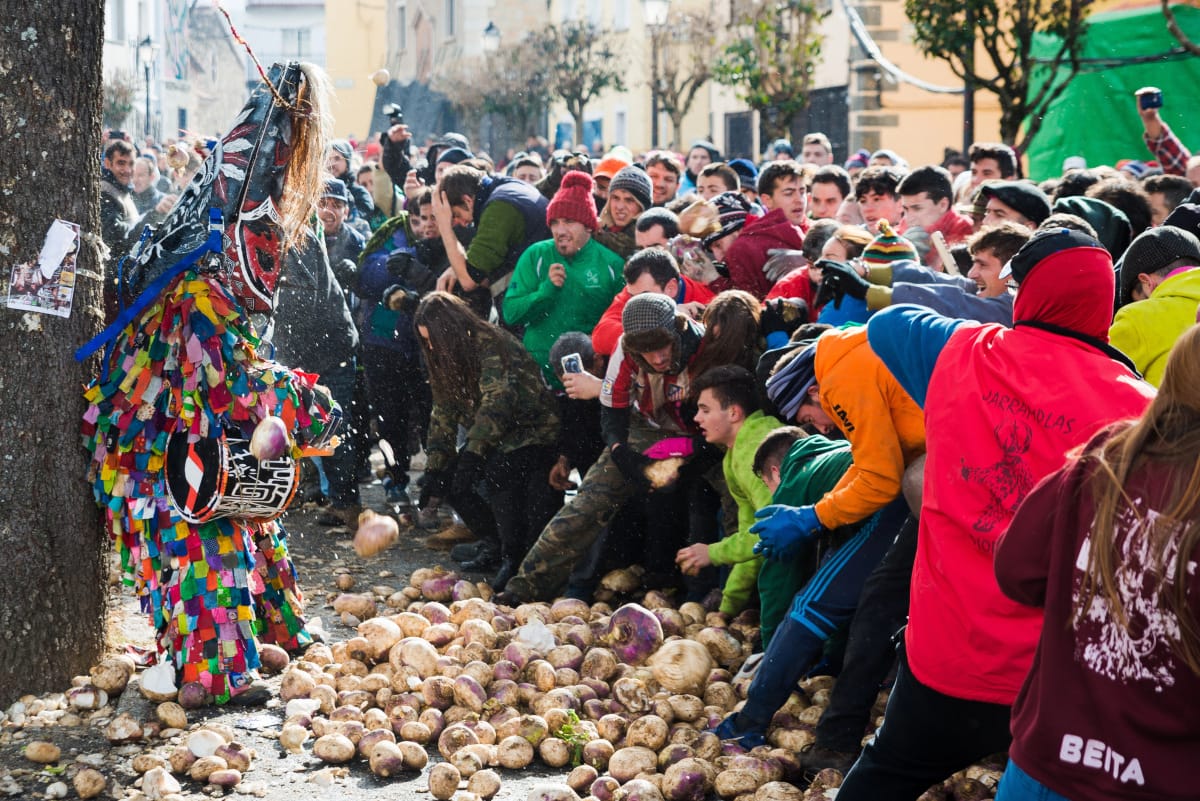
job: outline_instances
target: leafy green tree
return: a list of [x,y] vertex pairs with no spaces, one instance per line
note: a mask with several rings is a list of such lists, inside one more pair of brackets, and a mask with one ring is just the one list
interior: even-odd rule
[[761,114],[763,131],[771,138],[787,137],[793,118],[808,105],[813,72],[821,57],[822,36],[818,32],[821,21],[827,15],[818,11],[814,3],[803,0],[787,0],[783,2],[752,2],[743,4],[734,14],[735,39],[725,46],[715,65],[714,78],[717,82],[734,88],[741,100]]
[[[954,73],[970,85],[996,94],[1001,108],[1000,133],[1003,141],[1022,154],[1040,129],[1044,114],[1078,72],[1086,25],[1084,9],[1091,0],[905,0],[905,11],[913,27],[914,44],[925,54],[946,61]],[[1035,35],[1054,36],[1061,42],[1049,59],[1034,61],[1032,49]],[[1048,79],[1031,93],[1031,76],[1037,69],[1048,70]],[[977,41],[987,58],[976,62]]]
[[574,120],[577,138],[583,135],[584,112],[586,105],[606,90],[625,91],[624,70],[624,59],[615,52],[611,32],[597,27],[586,21],[571,21],[559,26],[551,24],[531,37],[530,44],[545,55],[548,80],[548,89],[551,96],[563,101]]

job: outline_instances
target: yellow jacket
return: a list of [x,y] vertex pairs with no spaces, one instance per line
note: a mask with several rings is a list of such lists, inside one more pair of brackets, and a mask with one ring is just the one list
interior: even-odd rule
[[1156,287],[1148,299],[1124,305],[1116,314],[1109,332],[1110,344],[1128,356],[1148,383],[1156,387],[1161,383],[1168,354],[1177,339],[1197,321],[1197,309],[1200,304],[1200,268],[1194,267],[1183,272],[1172,275]]

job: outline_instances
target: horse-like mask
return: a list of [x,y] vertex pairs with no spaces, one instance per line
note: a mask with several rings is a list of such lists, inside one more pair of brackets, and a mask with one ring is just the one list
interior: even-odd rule
[[211,255],[196,266],[203,272],[214,272],[247,313],[271,314],[274,306],[274,295],[283,260],[284,232],[280,209],[287,166],[295,147],[294,116],[301,107],[307,79],[298,63],[272,66],[268,74],[269,85],[260,83],[224,138],[220,140],[181,196],[177,204],[129,269],[121,290],[127,301],[135,297],[152,281],[205,243],[209,232],[210,208],[222,211],[224,227],[222,253]]

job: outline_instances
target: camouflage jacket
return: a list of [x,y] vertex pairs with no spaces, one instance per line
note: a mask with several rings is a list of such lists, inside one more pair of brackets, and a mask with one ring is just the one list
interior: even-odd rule
[[558,437],[559,421],[556,401],[544,381],[540,368],[514,337],[483,330],[479,336],[480,378],[477,391],[470,398],[434,399],[426,447],[428,471],[445,470],[455,457],[458,425],[468,429],[465,449],[486,458],[496,452],[507,453],[531,445],[553,446]]

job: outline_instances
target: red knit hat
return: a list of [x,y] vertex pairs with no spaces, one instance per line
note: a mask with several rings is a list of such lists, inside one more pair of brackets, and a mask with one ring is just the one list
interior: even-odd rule
[[577,170],[573,170],[564,175],[559,189],[547,206],[546,218],[548,224],[556,219],[565,219],[579,222],[592,232],[598,229],[598,218],[595,202],[593,197],[594,183],[591,175]]

